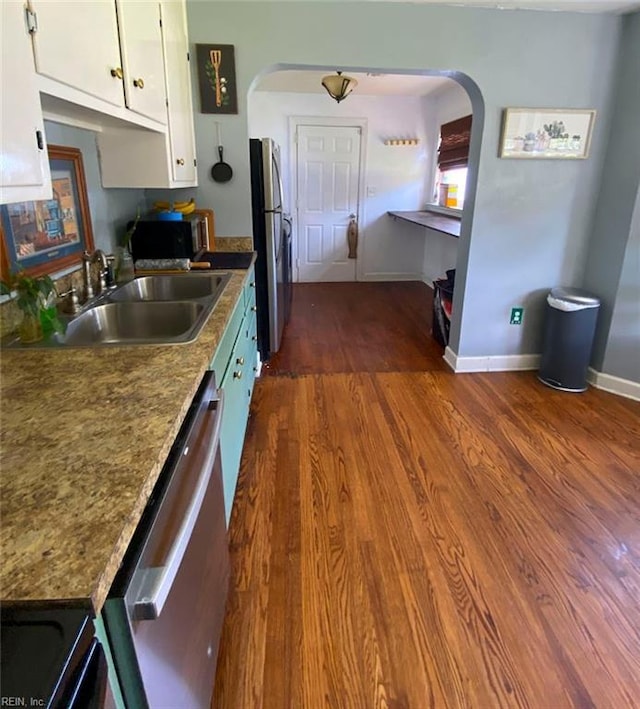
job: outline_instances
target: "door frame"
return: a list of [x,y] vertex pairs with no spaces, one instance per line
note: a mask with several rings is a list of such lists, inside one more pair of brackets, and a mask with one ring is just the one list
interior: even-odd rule
[[366,223],[366,203],[364,199],[366,180],[366,149],[368,138],[368,122],[366,118],[345,118],[322,116],[289,116],[289,153],[291,157],[289,164],[289,174],[291,189],[291,205],[294,228],[293,233],[293,248],[295,255],[294,282],[299,282],[300,243],[298,237],[299,232],[298,209],[298,160],[296,136],[298,127],[303,126],[346,127],[355,127],[360,129],[360,142],[359,175],[357,191],[357,209],[356,214],[358,225],[358,252],[355,272],[356,282],[364,280],[364,257],[366,240],[364,236],[365,230],[362,225]]

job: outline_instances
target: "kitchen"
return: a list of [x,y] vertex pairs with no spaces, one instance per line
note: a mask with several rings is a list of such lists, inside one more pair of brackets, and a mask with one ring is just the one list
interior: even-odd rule
[[[465,345],[456,353],[469,358],[511,357],[518,353],[531,354],[536,352],[537,329],[534,316],[526,322],[527,331],[521,334],[501,325],[505,302],[520,302],[523,292],[534,292],[561,280],[568,282],[577,280],[578,267],[571,258],[580,253],[587,261],[587,270],[595,279],[599,274],[583,250],[588,224],[586,204],[596,193],[587,187],[596,183],[595,177],[598,161],[605,160],[605,135],[601,132],[595,139],[591,160],[582,164],[562,165],[557,169],[553,193],[547,194],[537,183],[544,183],[546,173],[540,165],[530,165],[525,176],[515,174],[516,167],[494,159],[489,148],[483,150],[486,164],[476,162],[476,174],[471,174],[472,185],[477,182],[478,189],[495,179],[502,190],[499,201],[492,199],[487,193],[471,194],[477,205],[473,217],[473,233],[470,216],[463,230],[464,253],[479,251],[470,262],[464,296],[465,314],[469,306],[469,319],[478,319],[483,330],[481,343],[474,349],[473,332],[469,341],[459,340],[465,330],[464,321],[454,327],[452,346]],[[227,116],[221,123],[226,146],[226,157],[235,167],[234,192],[227,192],[207,180],[207,172],[214,160],[211,119],[196,112],[196,133],[198,137],[199,181],[198,201],[216,205],[217,228],[222,235],[250,234],[251,227],[248,206],[248,162],[247,129],[237,120]],[[384,5],[374,10],[369,31],[380,34],[382,25],[399,26],[407,41],[406,53],[395,60],[404,62],[398,69],[439,67],[443,60],[423,55],[424,45],[441,46],[432,29],[424,25],[427,19],[459,22],[467,32],[474,19],[486,20],[494,41],[500,44],[509,32],[502,34],[503,24],[518,27],[521,20],[516,15],[491,11],[404,7],[390,8]],[[191,44],[221,39],[235,44],[238,60],[241,114],[245,109],[246,91],[252,78],[267,65],[284,60],[255,36],[245,39],[241,31],[243,10],[230,3],[192,3],[188,6]],[[499,78],[512,87],[499,98],[494,87],[489,105],[493,109],[479,114],[488,134],[497,135],[497,105],[538,104],[565,105],[570,97],[572,103],[594,105],[607,116],[607,105],[602,88],[587,88],[590,76],[587,65],[566,58],[569,88],[563,79],[550,86],[525,87],[515,74],[510,85],[504,68]],[[608,41],[591,44],[601,63],[597,71],[600,78],[603,63],[612,72],[616,34],[620,28],[621,20],[608,16],[583,15],[555,16],[527,14],[526,21],[538,26],[540,36],[550,29],[555,43],[545,40],[545,47],[560,53],[562,39],[576,35],[589,45],[587,39],[592,33],[608,37]],[[343,61],[345,67],[389,68],[376,63],[374,53],[364,45],[349,58],[347,48],[355,46],[343,29],[349,24],[350,31],[360,32],[358,17],[354,16],[352,22],[338,24],[338,32],[333,38],[331,62]],[[327,66],[326,48],[313,47],[319,40],[306,36],[304,52],[295,33],[278,43],[282,47],[287,46],[285,59],[294,64]],[[251,7],[256,24],[277,32],[287,24],[278,20],[280,7],[257,3]],[[528,199],[544,212],[544,207],[552,207],[558,230],[546,238],[547,223],[524,210],[522,189],[525,185]],[[291,15],[289,27],[301,27],[317,12],[317,26],[326,27],[326,16],[312,5],[301,11],[294,6],[285,8]],[[122,365],[113,372],[113,381],[142,381],[144,363],[138,360],[133,367]],[[498,269],[502,276],[500,289],[490,303],[481,294],[489,277],[492,284],[498,281]],[[69,375],[68,365],[61,361],[49,366],[50,377]],[[558,57],[543,58],[543,52],[534,52],[537,72],[544,72],[544,62],[554,63]],[[530,248],[534,238],[546,267],[534,268],[535,260]],[[105,368],[113,366],[112,358],[102,354],[92,359]],[[191,384],[185,392],[175,393],[174,403],[186,400],[193,392]],[[518,217],[497,204],[517,204],[520,208]],[[519,244],[511,245],[509,229],[520,234]],[[480,133],[471,148],[477,158],[480,150]],[[106,452],[118,455],[119,446],[115,439]],[[76,413],[72,407],[61,412],[73,421]],[[519,225],[524,213],[530,240]],[[134,212],[133,205],[121,211],[123,220]],[[474,54],[481,75],[485,59]],[[612,301],[611,322],[615,323],[615,297]],[[511,267],[526,262],[527,271]],[[537,95],[521,93],[526,89],[538,91]],[[626,260],[620,254],[618,264],[621,269]],[[355,10],[345,4],[347,16]],[[499,266],[495,262],[497,252],[502,257]],[[490,64],[491,71],[498,71],[495,62]],[[479,179],[478,170],[486,173],[483,180]],[[516,68],[527,69],[514,59]],[[561,202],[554,201],[559,193],[563,196]],[[511,174],[513,184],[504,181]],[[207,344],[213,347],[214,335]],[[482,305],[487,311],[476,312]],[[380,45],[381,36],[373,39]],[[486,82],[480,80],[483,91]]]

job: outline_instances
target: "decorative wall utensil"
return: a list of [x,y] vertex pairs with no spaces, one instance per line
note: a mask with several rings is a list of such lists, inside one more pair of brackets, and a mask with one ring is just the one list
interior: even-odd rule
[[202,113],[234,114],[238,113],[234,50],[234,45],[222,45],[196,44],[196,52]]
[[503,122],[498,157],[530,159],[535,158],[558,159],[584,159],[588,157],[592,132],[596,114],[596,110],[584,109],[548,109],[506,108],[503,114]]

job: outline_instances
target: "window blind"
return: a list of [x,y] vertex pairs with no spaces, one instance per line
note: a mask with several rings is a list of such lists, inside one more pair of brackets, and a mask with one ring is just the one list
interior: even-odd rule
[[469,149],[472,120],[472,114],[453,121],[452,121],[441,126],[441,141],[438,153],[438,168],[443,171],[455,168],[466,167],[468,162]]

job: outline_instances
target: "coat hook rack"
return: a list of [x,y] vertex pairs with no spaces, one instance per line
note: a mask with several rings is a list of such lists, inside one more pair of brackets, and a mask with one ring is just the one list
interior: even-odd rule
[[385,145],[390,146],[414,146],[419,144],[420,140],[417,138],[397,138],[395,139],[386,139],[383,141]]

